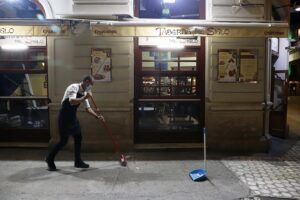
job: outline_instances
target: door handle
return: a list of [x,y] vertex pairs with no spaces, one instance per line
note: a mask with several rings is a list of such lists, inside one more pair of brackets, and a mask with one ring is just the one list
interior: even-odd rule
[[269,101],[267,102],[263,102],[261,103],[264,107],[265,110],[269,110],[273,105],[273,102]]

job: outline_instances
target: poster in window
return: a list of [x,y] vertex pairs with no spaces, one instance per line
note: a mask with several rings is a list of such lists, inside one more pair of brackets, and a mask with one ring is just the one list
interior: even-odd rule
[[236,82],[237,80],[237,50],[235,49],[219,49],[218,52],[218,82]]
[[96,48],[92,48],[91,51],[91,57],[92,61],[91,66],[91,71],[93,78],[94,76],[95,81],[104,82],[111,81],[111,49]]
[[240,53],[240,70],[239,81],[242,82],[256,82],[258,77],[258,60],[257,58],[258,54],[258,50],[256,49],[241,49],[239,55]]

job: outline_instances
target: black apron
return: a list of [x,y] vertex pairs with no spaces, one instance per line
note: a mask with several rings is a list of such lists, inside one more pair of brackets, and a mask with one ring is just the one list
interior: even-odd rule
[[[62,102],[62,106],[59,112],[59,118],[58,123],[59,121],[59,126],[60,134],[80,134],[80,125],[76,115],[77,114],[77,110],[80,104],[76,105],[71,105],[69,101],[69,97]],[[85,95],[78,93],[77,92],[76,98],[80,98]]]
[[[75,157],[75,163],[76,161],[80,162],[81,160],[80,154],[81,146],[81,141],[82,139],[80,125],[78,120],[76,116],[77,110],[80,104],[76,105],[71,105],[69,101],[69,97],[63,101],[62,106],[59,112],[59,120],[58,118],[59,128],[60,140],[54,147],[47,157],[47,159],[51,160],[55,160],[54,159],[56,155],[59,151],[61,149],[67,144],[69,136],[71,135],[74,137]],[[75,98],[80,98],[83,96],[81,93],[77,93],[77,97]]]

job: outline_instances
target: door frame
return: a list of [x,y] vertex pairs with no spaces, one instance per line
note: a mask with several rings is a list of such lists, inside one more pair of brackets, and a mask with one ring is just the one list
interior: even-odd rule
[[134,143],[140,144],[143,143],[198,143],[202,142],[202,128],[204,127],[205,119],[205,37],[201,37],[201,46],[197,47],[187,47],[184,49],[193,49],[197,54],[197,72],[202,72],[199,74],[199,78],[196,84],[197,90],[197,97],[199,100],[201,113],[199,121],[199,129],[196,134],[195,132],[191,133],[187,132],[183,133],[179,133],[175,135],[171,132],[164,132],[164,136],[162,137],[160,132],[155,133],[151,133],[151,136],[147,135],[148,134],[139,135],[138,130],[138,106],[140,94],[139,91],[140,90],[139,86],[141,71],[140,63],[142,62],[141,57],[141,48],[145,48],[138,45],[138,38],[134,38]]

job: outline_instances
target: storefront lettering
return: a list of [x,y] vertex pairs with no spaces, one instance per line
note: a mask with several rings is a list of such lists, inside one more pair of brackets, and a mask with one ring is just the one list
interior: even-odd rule
[[213,27],[205,29],[197,29],[193,30],[185,29],[179,29],[173,28],[175,29],[167,28],[159,28],[159,27],[155,30],[159,32],[159,36],[168,36],[187,35],[213,35],[223,35],[221,36],[229,35],[230,31],[230,29],[228,28],[213,28]]
[[168,28],[158,28],[160,27],[156,28],[156,32],[158,29],[159,33],[159,36],[169,36],[184,35],[192,34],[192,32],[190,30],[186,29],[180,29],[172,28],[174,29]]
[[112,34],[117,34],[117,31],[115,30],[94,30],[94,33],[97,35]]
[[13,29],[15,28],[0,28],[0,33],[3,34],[13,34],[15,30]]
[[285,33],[282,31],[273,31],[269,30],[271,31],[266,31],[263,33],[267,36],[283,36]]
[[226,28],[216,28],[210,27],[212,28],[208,28],[207,31],[207,35],[223,35],[221,36],[229,35],[230,31],[230,29]]
[[51,34],[55,33],[53,34],[62,33],[62,34],[67,32],[66,31],[66,30],[61,29],[58,31],[50,29],[44,29],[41,31],[45,34]]

